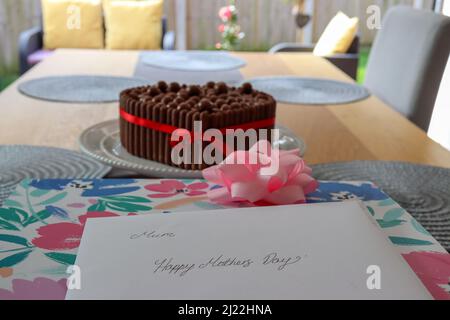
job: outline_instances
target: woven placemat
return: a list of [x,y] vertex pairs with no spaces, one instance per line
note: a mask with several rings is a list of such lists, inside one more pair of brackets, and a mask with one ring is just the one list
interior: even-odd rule
[[344,104],[354,102],[367,98],[371,95],[368,90],[360,85],[349,83],[325,79],[294,77],[267,77],[255,78],[248,80],[256,89],[271,94],[278,102],[294,104],[323,105],[327,105]]
[[21,180],[29,178],[36,179],[49,179],[53,178],[64,179],[74,178],[79,179],[89,179],[102,178],[109,172],[111,168],[83,154],[74,151],[56,148],[19,145],[13,145],[9,146],[0,146],[0,205],[10,194]]
[[147,84],[145,80],[136,78],[101,76],[70,75],[66,76],[57,76],[38,78],[24,82],[19,85],[18,90],[23,94],[36,99],[58,102],[75,103],[101,103],[114,102],[119,100],[120,92],[128,88],[140,86]]
[[152,51],[142,53],[142,60],[144,64],[154,67],[165,69],[183,71],[200,71],[213,72],[240,69],[245,66],[246,62],[243,60],[233,56],[226,52],[212,51]]
[[372,181],[418,220],[441,244],[446,250],[450,252],[450,170],[442,168],[399,162],[369,161],[356,161],[354,162],[332,163],[313,166],[314,177],[321,180],[344,181]]
[[217,82],[222,81],[232,86],[241,83],[244,79],[239,69],[229,70],[217,72],[218,71],[192,71],[188,72],[179,70],[165,69],[146,64],[144,61],[146,53],[141,53],[138,63],[136,65],[134,73],[134,77],[145,79],[151,83],[155,83],[159,81],[174,82],[202,85],[210,81],[214,81]]

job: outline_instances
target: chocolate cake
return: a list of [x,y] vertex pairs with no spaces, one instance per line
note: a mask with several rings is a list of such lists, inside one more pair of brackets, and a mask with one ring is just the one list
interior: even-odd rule
[[[181,84],[174,82],[169,84],[162,81],[155,85],[127,89],[120,94],[120,136],[122,145],[130,154],[143,158],[174,166],[171,159],[172,146],[170,142],[171,131],[176,128],[182,128],[192,132],[194,121],[201,121],[203,131],[212,128],[225,130],[226,128],[259,129],[273,129],[276,111],[276,102],[272,96],[253,89],[251,84],[245,83],[239,87],[231,87],[222,82],[210,82],[202,86]],[[181,168],[191,170],[203,169],[206,165],[181,164]]]

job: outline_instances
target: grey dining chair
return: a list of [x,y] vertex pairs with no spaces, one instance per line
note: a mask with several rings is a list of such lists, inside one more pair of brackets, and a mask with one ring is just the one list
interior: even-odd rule
[[430,123],[438,90],[449,55],[450,47],[450,18],[430,11],[418,10],[403,6],[399,6],[391,9],[387,12],[372,48],[366,72],[365,86],[375,95],[405,116],[422,129],[427,131]]

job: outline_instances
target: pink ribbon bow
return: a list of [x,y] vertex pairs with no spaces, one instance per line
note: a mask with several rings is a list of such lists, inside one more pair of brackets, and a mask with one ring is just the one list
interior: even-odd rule
[[[311,176],[312,171],[299,155],[299,150],[282,151],[272,149],[269,141],[260,141],[248,151],[237,151],[230,154],[221,164],[203,170],[203,177],[210,182],[224,187],[208,191],[208,198],[216,203],[245,202],[258,203],[262,202],[277,205],[305,203],[305,196],[318,188],[318,182]],[[274,168],[270,174],[266,174],[269,168]]]

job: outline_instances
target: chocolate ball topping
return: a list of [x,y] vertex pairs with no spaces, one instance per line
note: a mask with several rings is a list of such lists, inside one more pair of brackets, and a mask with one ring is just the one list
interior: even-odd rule
[[242,92],[245,94],[251,94],[253,92],[253,88],[251,84],[249,83],[244,83],[241,88],[242,88]]
[[163,81],[159,81],[157,84],[158,89],[162,92],[166,92],[168,88],[168,87],[167,83]]
[[216,93],[220,95],[220,94],[224,94],[228,92],[228,86],[223,82],[219,82],[218,84],[217,82],[216,89]]
[[210,100],[206,99],[202,99],[198,104],[198,107],[199,111],[208,111],[213,108],[213,105]]
[[179,97],[184,100],[188,99],[189,98],[189,94],[188,93],[185,89],[182,89],[177,93],[178,97]]
[[199,96],[201,94],[201,90],[199,86],[193,85],[191,86],[189,86],[188,92],[189,96]]
[[154,96],[152,97],[159,95],[161,92],[156,86],[155,87],[151,87],[150,90],[150,96]]
[[172,92],[176,93],[177,92],[180,90],[180,86],[177,82],[174,82],[170,83],[169,87],[169,91]]
[[229,86],[224,82],[209,82],[202,86],[180,84],[176,82],[167,83],[163,81],[159,81],[156,85],[140,87],[126,90],[122,93],[134,100],[138,100],[149,108],[153,108],[156,105],[160,108],[172,110],[184,110],[187,112],[196,112],[212,114],[221,113],[234,110],[248,110],[252,114],[256,108],[264,106],[275,106],[277,102],[269,95],[255,90],[250,83],[244,83],[239,88]]

